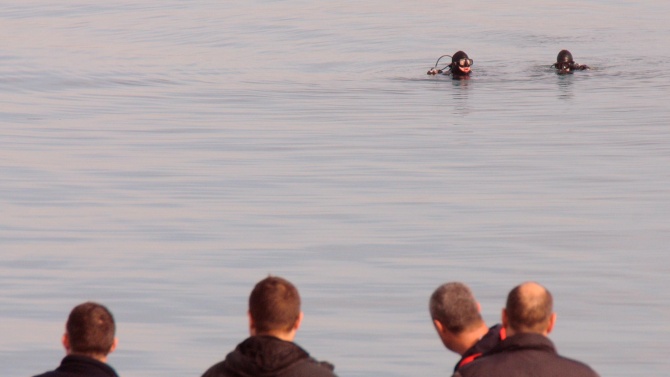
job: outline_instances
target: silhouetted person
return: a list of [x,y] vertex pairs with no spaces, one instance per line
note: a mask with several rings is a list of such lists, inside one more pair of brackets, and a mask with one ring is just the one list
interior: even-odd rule
[[505,338],[505,329],[499,324],[488,328],[480,313],[480,305],[476,300],[470,289],[465,284],[458,282],[451,282],[442,285],[435,290],[430,299],[429,308],[434,327],[446,348],[460,355],[461,358],[454,368],[454,372],[463,366],[475,360],[494,347]]
[[556,320],[556,315],[553,311],[553,300],[550,292],[540,285],[533,282],[528,282],[515,287],[508,295],[506,306],[502,312],[502,321],[507,333],[507,338],[501,342],[483,357],[459,369],[453,376],[458,377],[597,377],[598,375],[586,364],[560,356],[557,352],[553,344],[547,337],[553,328]]
[[452,57],[451,55],[452,61],[450,64],[446,66],[442,69],[437,69],[437,65],[438,65],[441,58],[450,55],[444,55],[439,58],[438,59],[434,67],[430,69],[427,73],[429,75],[443,74],[447,75],[451,75],[453,79],[467,79],[472,71],[471,67],[473,63],[473,60],[469,58],[465,52],[461,51],[457,51]]
[[553,64],[552,67],[556,68],[558,74],[570,74],[577,70],[584,70],[591,69],[586,65],[582,65],[578,64],[574,61],[571,53],[567,50],[561,50],[558,54],[556,63]]
[[205,377],[335,377],[333,365],[326,362],[319,362],[297,345],[293,341],[303,318],[299,293],[293,284],[283,278],[270,276],[256,284],[249,298],[249,327],[250,337],[241,343],[220,362],[211,367],[202,375]]
[[71,311],[66,324],[66,330],[62,338],[62,343],[66,351],[66,355],[59,367],[52,371],[47,372],[35,377],[118,377],[117,373],[106,363],[108,354],[114,351],[119,341],[115,337],[115,323],[111,312],[105,306],[92,302],[87,302],[77,306]]

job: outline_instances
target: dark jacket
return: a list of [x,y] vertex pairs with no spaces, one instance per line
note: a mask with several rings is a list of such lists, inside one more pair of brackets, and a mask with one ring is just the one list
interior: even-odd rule
[[476,343],[464,353],[459,361],[454,368],[454,372],[465,365],[466,365],[480,357],[485,353],[488,352],[496,346],[503,340],[506,338],[505,330],[500,323],[489,328],[489,331]]
[[521,333],[507,338],[483,357],[463,367],[455,373],[453,377],[471,377],[475,376],[496,377],[599,377],[588,365],[563,357],[557,354],[553,344],[547,337],[541,334],[527,333]]
[[34,377],[118,377],[118,376],[114,369],[105,363],[88,357],[76,355],[67,355],[61,362],[60,366],[56,369]]
[[228,354],[224,361],[218,363],[208,369],[201,377],[335,377],[333,365],[325,362],[319,362],[313,358],[304,350],[292,342],[286,341],[270,336],[252,336],[238,345],[235,350]]

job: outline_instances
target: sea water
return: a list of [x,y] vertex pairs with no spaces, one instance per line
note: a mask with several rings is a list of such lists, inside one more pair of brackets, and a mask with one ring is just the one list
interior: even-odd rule
[[[122,376],[198,376],[247,336],[247,296],[255,283],[269,274],[287,277],[301,290],[305,320],[295,340],[317,358],[334,363],[339,376],[448,376],[458,357],[445,349],[435,334],[427,311],[428,296],[443,282],[459,280],[472,286],[488,324],[498,323],[507,292],[522,281],[537,280],[553,292],[558,321],[551,336],[561,354],[586,362],[603,376],[665,376],[668,372],[670,297],[670,109],[670,4],[666,1],[421,1],[409,2],[355,1],[114,1],[4,1],[0,9],[0,287],[0,361],[3,376],[30,376],[56,367],[64,353],[59,341],[68,312],[74,305],[90,299],[106,304],[115,314],[120,344],[108,360]],[[472,79],[463,82],[425,74],[439,56],[465,50],[474,61]],[[550,67],[560,49],[570,49],[576,61],[593,69],[559,77]]]

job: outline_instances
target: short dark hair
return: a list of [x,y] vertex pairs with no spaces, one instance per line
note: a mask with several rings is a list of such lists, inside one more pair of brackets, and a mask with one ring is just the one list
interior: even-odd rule
[[300,307],[301,303],[298,291],[294,285],[287,280],[280,277],[273,276],[269,276],[256,284],[249,297],[249,313],[254,322],[254,326],[258,334],[274,331],[290,331],[299,319],[300,315]]
[[66,325],[66,329],[69,339],[71,351],[75,353],[89,355],[107,355],[111,350],[114,343],[115,331],[115,323],[112,313],[103,305],[93,302],[87,302],[74,307],[69,315]]
[[507,298],[506,307],[506,311],[509,325],[515,332],[543,332],[548,324],[553,313],[553,299],[551,293],[545,288],[538,284],[540,289],[533,292],[524,289],[525,284],[521,284],[510,291]]
[[442,285],[435,290],[430,299],[429,305],[429,309],[432,319],[437,320],[451,333],[458,334],[468,329],[479,325],[483,322],[476,299],[471,291],[465,284],[458,282],[450,282]]

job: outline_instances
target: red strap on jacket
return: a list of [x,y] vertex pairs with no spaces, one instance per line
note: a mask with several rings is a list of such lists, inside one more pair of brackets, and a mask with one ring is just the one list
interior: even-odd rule
[[469,356],[461,361],[458,366],[459,369],[463,366],[473,361],[482,355],[482,353],[478,353]]
[[[464,359],[459,363],[458,368],[460,368],[465,365],[473,361],[483,355],[481,354],[483,353],[477,353],[472,355],[471,355]],[[502,341],[506,339],[506,331],[504,327],[500,329],[500,340]]]

